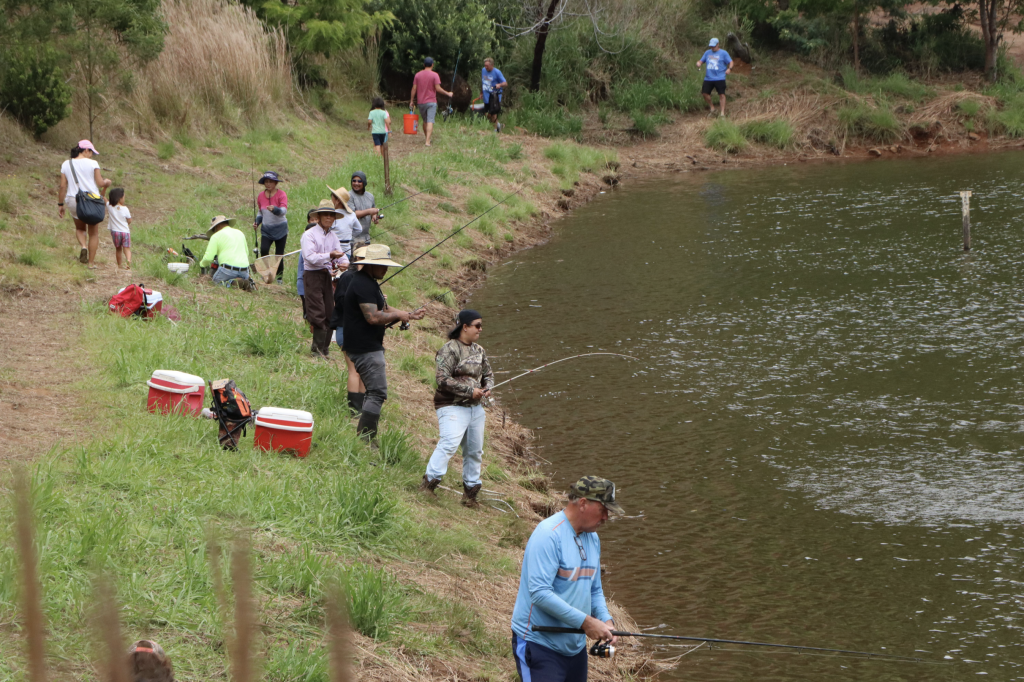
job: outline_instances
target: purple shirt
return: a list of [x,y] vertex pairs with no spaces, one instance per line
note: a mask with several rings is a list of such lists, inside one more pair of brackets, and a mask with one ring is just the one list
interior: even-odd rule
[[301,253],[305,270],[330,270],[333,264],[338,267],[344,267],[348,265],[348,259],[344,255],[338,259],[331,259],[330,255],[331,251],[341,251],[341,245],[336,235],[330,229],[325,233],[322,226],[318,225],[305,231],[301,239]]

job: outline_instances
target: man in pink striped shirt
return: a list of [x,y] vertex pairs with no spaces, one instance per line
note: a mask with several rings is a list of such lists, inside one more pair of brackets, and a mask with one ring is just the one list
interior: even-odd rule
[[349,262],[337,237],[331,230],[337,216],[344,213],[334,208],[330,201],[326,199],[315,211],[318,226],[305,231],[301,239],[301,256],[303,260],[306,318],[313,329],[312,355],[328,357],[331,338],[329,323],[334,307],[332,280],[332,270],[347,267]]

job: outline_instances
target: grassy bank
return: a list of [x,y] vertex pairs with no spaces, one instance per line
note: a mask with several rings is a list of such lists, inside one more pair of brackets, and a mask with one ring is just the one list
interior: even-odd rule
[[[326,185],[345,186],[352,170],[364,169],[383,204],[381,166],[357,128],[292,119],[238,136],[177,137],[170,148],[135,138],[101,148],[104,173],[125,189],[133,215],[134,271],[118,273],[105,229],[96,272],[79,265],[70,220],[58,221],[53,211],[56,171],[64,152],[18,137],[23,154],[1,161],[8,185],[1,211],[0,283],[6,302],[32,298],[33,306],[71,306],[70,325],[48,326],[37,317],[24,318],[40,335],[60,333],[66,351],[49,361],[54,371],[76,376],[60,387],[76,436],[53,446],[30,467],[48,634],[48,664],[66,678],[94,679],[97,649],[90,621],[95,575],[112,575],[127,637],[154,637],[171,654],[180,680],[226,678],[225,638],[231,629],[218,608],[208,542],[224,547],[239,535],[252,537],[261,665],[267,680],[327,680],[323,607],[326,586],[338,581],[348,589],[360,677],[375,679],[430,679],[445,670],[476,679],[510,680],[514,674],[507,634],[522,547],[535,521],[555,504],[528,456],[528,437],[495,411],[490,414],[484,485],[516,511],[465,510],[451,492],[427,502],[415,490],[437,431],[432,409],[433,357],[468,281],[501,254],[538,240],[542,213],[552,209],[560,188],[597,186],[613,153],[530,138],[499,137],[469,123],[440,126],[432,151],[411,140],[396,139],[392,152],[394,200],[424,189],[426,193],[388,210],[377,240],[392,245],[397,261],[407,261],[502,198],[508,201],[385,286],[391,305],[428,306],[429,318],[408,332],[390,331],[387,340],[391,395],[383,415],[380,451],[372,451],[358,440],[345,406],[345,367],[337,353],[328,363],[312,361],[294,287],[294,260],[289,260],[286,286],[264,286],[255,294],[213,287],[208,279],[168,274],[164,254],[221,212],[249,221],[252,169],[274,168],[287,179],[294,242],[306,210],[327,195]],[[146,380],[157,367],[182,370],[211,379],[231,377],[257,407],[271,405],[309,410],[316,421],[311,456],[300,460],[252,449],[250,435],[235,454],[221,451],[213,422],[146,413]],[[122,320],[105,312],[105,299],[130,280],[160,289],[182,319]],[[19,623],[17,559],[5,524],[0,555],[0,615],[6,623]],[[0,680],[25,678],[18,627],[9,625],[0,645]],[[638,666],[637,655],[595,667],[599,680]],[[25,367],[6,366],[1,397],[9,398]],[[458,489],[460,463],[456,456],[445,485]],[[200,255],[205,242],[186,242]],[[7,125],[2,134],[16,138],[20,133]]]

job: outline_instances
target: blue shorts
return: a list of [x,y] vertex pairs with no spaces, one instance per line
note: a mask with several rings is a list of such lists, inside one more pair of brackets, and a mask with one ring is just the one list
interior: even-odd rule
[[336,330],[335,337],[337,343],[340,348],[343,348],[343,328],[339,326]]
[[588,666],[586,647],[574,656],[564,656],[542,645],[524,640],[513,633],[512,640],[513,652],[518,672],[522,682],[586,682]]
[[372,133],[372,137],[374,146],[382,146],[387,140],[387,133],[380,134]]

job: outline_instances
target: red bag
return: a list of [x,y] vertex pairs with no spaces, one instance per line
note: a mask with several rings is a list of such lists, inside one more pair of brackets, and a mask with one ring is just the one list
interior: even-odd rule
[[118,313],[123,317],[128,317],[134,314],[137,314],[144,317],[147,316],[146,297],[146,291],[142,284],[130,284],[111,298],[108,304],[109,311]]

